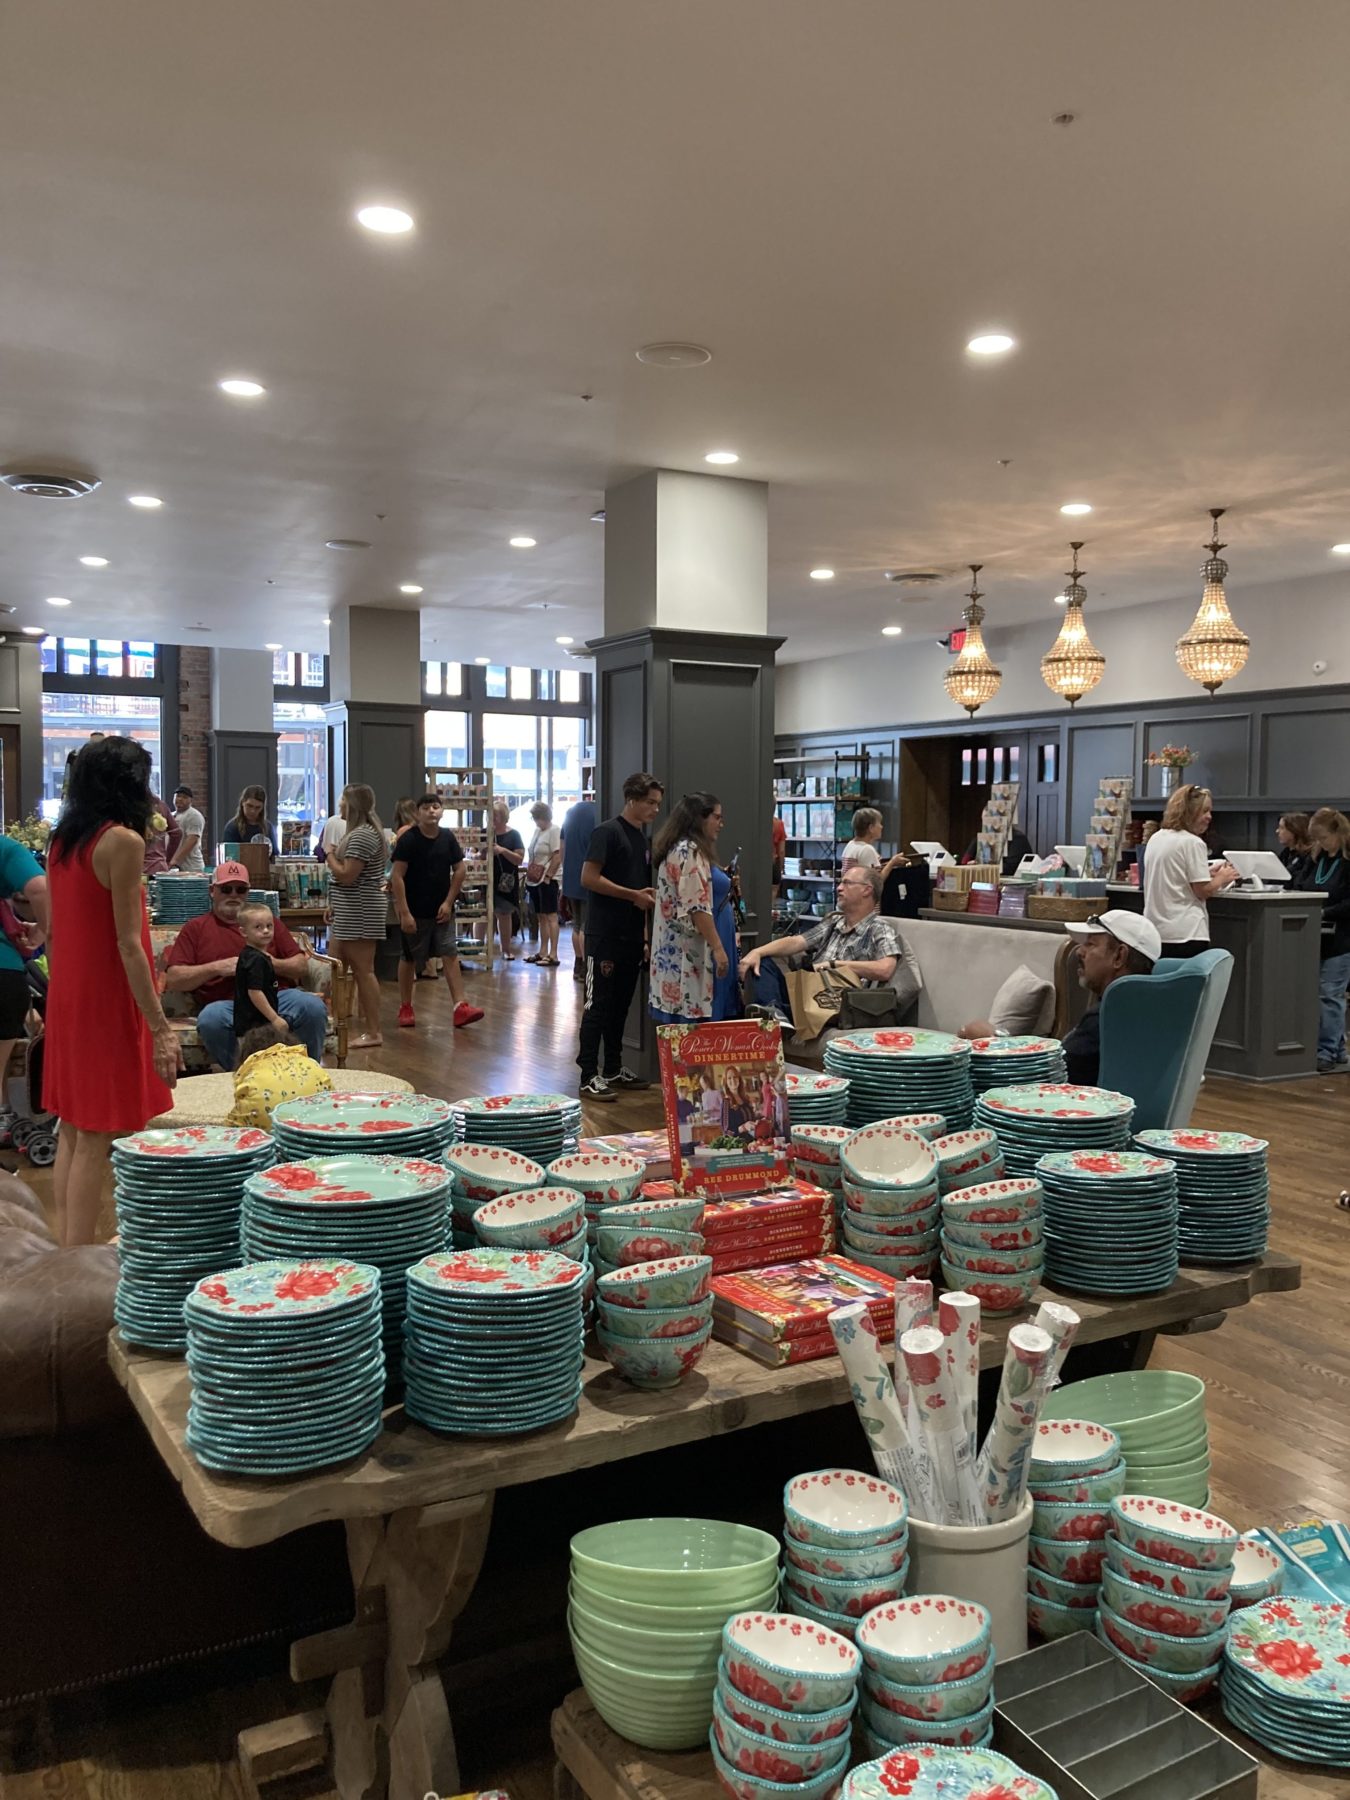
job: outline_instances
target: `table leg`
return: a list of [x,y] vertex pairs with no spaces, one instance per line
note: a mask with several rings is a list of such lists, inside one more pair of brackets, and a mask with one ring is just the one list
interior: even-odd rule
[[401,1511],[384,1518],[347,1521],[348,1554],[356,1600],[354,1624],[292,1645],[291,1670],[297,1680],[333,1673],[326,1714],[334,1784],[342,1800],[419,1800],[430,1791],[445,1796],[459,1791],[459,1768],[447,1696],[436,1663],[449,1646],[454,1624],[472,1593],[486,1549],[493,1499],[488,1493]]

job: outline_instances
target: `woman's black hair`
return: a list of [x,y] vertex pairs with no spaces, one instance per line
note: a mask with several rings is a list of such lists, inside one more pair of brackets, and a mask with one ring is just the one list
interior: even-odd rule
[[154,805],[149,786],[151,759],[145,747],[124,736],[108,736],[84,744],[71,768],[65,805],[52,834],[52,843],[65,858],[79,852],[107,825],[116,823],[145,836]]
[[652,846],[652,861],[654,867],[662,861],[674,844],[685,838],[690,838],[712,862],[714,853],[712,842],[707,835],[705,821],[720,803],[714,794],[703,790],[683,795],[657,833]]

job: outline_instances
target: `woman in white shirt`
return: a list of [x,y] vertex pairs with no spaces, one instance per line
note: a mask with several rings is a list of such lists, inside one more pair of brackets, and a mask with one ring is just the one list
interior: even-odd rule
[[872,807],[861,807],[855,811],[852,821],[852,840],[844,846],[841,874],[847,874],[851,868],[876,869],[881,866],[881,859],[875,846],[882,836],[883,818],[879,810]]
[[552,821],[551,807],[539,801],[530,809],[535,828],[528,847],[525,871],[526,892],[538,922],[539,951],[524,960],[546,967],[558,967],[559,961],[557,954],[560,927],[558,874],[562,857],[561,828]]
[[1210,948],[1206,900],[1238,879],[1238,871],[1224,861],[1212,870],[1203,837],[1212,819],[1212,796],[1208,789],[1189,784],[1178,788],[1167,803],[1161,827],[1149,840],[1144,865],[1144,913],[1160,933],[1162,957],[1188,958]]

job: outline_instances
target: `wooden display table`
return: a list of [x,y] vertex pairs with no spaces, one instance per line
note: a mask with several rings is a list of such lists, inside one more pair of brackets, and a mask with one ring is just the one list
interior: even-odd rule
[[600,1716],[583,1688],[570,1693],[552,1716],[551,1735],[558,1761],[554,1800],[647,1800],[725,1800],[708,1747],[678,1752],[658,1752],[639,1749],[617,1735]]
[[[586,1358],[579,1412],[565,1424],[526,1436],[493,1440],[444,1438],[409,1421],[401,1408],[389,1409],[382,1434],[363,1458],[297,1480],[216,1477],[201,1468],[183,1443],[191,1384],[184,1363],[127,1348],[115,1332],[110,1340],[110,1363],[200,1523],[218,1542],[241,1547],[267,1542],[319,1520],[344,1519],[356,1602],[353,1624],[295,1643],[290,1655],[295,1680],[334,1677],[325,1720],[335,1783],[344,1800],[385,1794],[404,1800],[458,1791],[458,1766],[446,1695],[436,1666],[482,1567],[495,1491],[848,1403],[850,1386],[836,1357],[783,1369],[768,1369],[723,1345],[711,1342],[696,1370],[674,1389],[649,1394],[630,1387],[593,1355]],[[1261,1262],[1234,1270],[1184,1270],[1172,1288],[1159,1295],[1116,1302],[1072,1298],[1082,1318],[1079,1345],[1136,1339],[1136,1364],[1158,1330],[1182,1330],[1244,1304],[1262,1292],[1296,1289],[1302,1276],[1297,1261],[1271,1252]],[[314,1761],[325,1750],[322,1718],[308,1716],[241,1737],[244,1771],[259,1767],[259,1743],[280,1772],[307,1746]],[[1007,1330],[1016,1319],[989,1321],[982,1336],[981,1367],[1001,1367]]]

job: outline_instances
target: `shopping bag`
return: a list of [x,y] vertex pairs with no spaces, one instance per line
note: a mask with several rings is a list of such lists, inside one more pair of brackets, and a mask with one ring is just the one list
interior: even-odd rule
[[852,972],[832,968],[824,971],[810,969],[785,971],[785,977],[795,1033],[804,1041],[815,1038],[826,1028],[837,1023],[844,990],[858,988],[861,984]]

